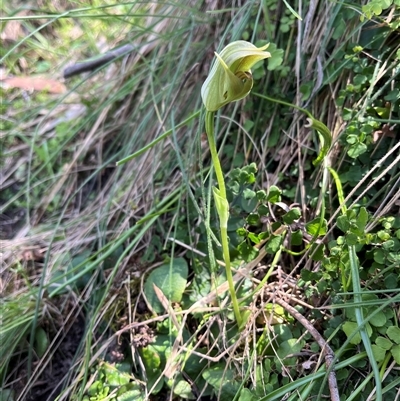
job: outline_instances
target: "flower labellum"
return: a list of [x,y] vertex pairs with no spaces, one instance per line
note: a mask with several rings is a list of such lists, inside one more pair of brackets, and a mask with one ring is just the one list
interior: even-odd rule
[[259,48],[246,41],[236,41],[229,44],[222,50],[220,54],[215,53],[216,59],[208,76],[201,89],[201,95],[206,109],[211,112],[216,111],[228,103],[242,99],[248,95],[253,85],[253,80],[251,70],[252,66],[261,60],[271,57],[270,53],[265,51],[269,44]]

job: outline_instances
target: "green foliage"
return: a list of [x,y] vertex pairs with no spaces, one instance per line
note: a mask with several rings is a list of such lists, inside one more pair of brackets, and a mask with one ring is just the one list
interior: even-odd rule
[[[2,345],[1,349],[0,368],[0,377],[4,377],[7,373],[9,362],[16,351],[21,352],[20,347],[22,347],[30,337],[29,334],[32,328],[36,326],[42,317],[43,309],[43,302],[39,303],[38,311],[35,311],[37,294],[35,290],[15,297],[5,298],[0,304],[0,314],[2,321],[0,327],[0,342]],[[35,331],[36,335],[34,339],[34,344],[31,344],[32,348],[42,355],[48,349],[48,340],[46,334],[39,326]]]
[[267,68],[269,71],[273,71],[278,69],[282,64],[284,51],[281,49],[277,48],[277,45],[271,42],[268,48],[268,52],[272,55],[270,59],[268,59]]
[[148,390],[152,389],[155,394],[160,391],[164,384],[162,377],[162,372],[165,366],[167,356],[171,351],[173,338],[166,335],[160,335],[156,337],[154,342],[141,350],[141,355],[145,368]]
[[63,255],[58,258],[56,262],[56,267],[53,271],[53,274],[49,291],[55,291],[58,293],[66,293],[70,290],[66,287],[62,286],[71,281],[79,288],[82,290],[89,281],[91,277],[91,273],[90,271],[81,276],[80,275],[82,269],[82,265],[88,264],[91,253],[88,249],[73,257],[69,254]]
[[212,367],[204,371],[202,375],[203,379],[213,388],[213,392],[220,400],[224,401],[228,401],[234,399],[240,387],[240,383],[235,377],[233,370],[227,369],[225,364],[217,364]]
[[[206,362],[200,357],[196,355],[180,356],[174,360],[174,366],[181,366],[185,376],[178,374],[168,380],[163,374],[167,361],[173,353],[173,345],[176,339],[176,333],[156,335],[152,343],[140,350],[140,354],[145,368],[144,377],[146,383],[147,391],[152,394],[156,394],[160,392],[164,386],[168,386],[176,396],[182,397],[184,399],[193,399],[193,393],[187,378],[193,380],[197,377],[198,385],[206,383],[198,377],[206,365]],[[185,329],[184,338],[189,334]],[[206,350],[200,349],[200,353]]]
[[5,389],[0,389],[0,401],[14,401],[15,399],[14,391],[13,390]]
[[[365,15],[368,19],[371,19],[374,15],[379,16],[381,15],[383,11],[387,9],[393,5],[400,6],[400,1],[398,0],[371,0],[366,4],[362,6],[362,10]],[[363,16],[361,18],[363,21]]]
[[130,367],[128,363],[114,364],[109,364],[105,362],[102,362],[95,373],[96,379],[89,388],[86,395],[83,397],[83,401],[103,401],[107,400],[122,401],[145,401],[145,397],[142,386],[138,383],[134,381],[129,373]]
[[157,293],[153,287],[157,287],[164,295],[169,302],[180,302],[187,283],[188,267],[186,261],[181,258],[171,259],[170,263],[165,264],[153,270],[149,275],[145,283],[144,290],[147,300],[154,312],[159,313],[164,313],[165,309],[158,297]]
[[47,350],[49,345],[49,341],[48,336],[44,329],[40,327],[38,327],[35,332],[35,350],[39,358],[43,357],[43,356]]

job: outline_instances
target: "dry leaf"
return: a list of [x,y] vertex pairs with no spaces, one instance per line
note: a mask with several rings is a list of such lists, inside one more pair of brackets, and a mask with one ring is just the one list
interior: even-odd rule
[[316,363],[315,361],[309,360],[308,361],[304,361],[302,364],[302,366],[304,370],[308,370],[312,368]]
[[43,261],[44,257],[43,252],[45,251],[38,249],[34,248],[32,249],[25,249],[25,250],[21,252],[20,259],[24,261]]
[[[23,32],[21,28],[21,22],[17,20],[12,20],[7,22],[3,30],[0,34],[0,39],[6,42],[6,41],[11,42],[15,42],[20,38],[24,36]],[[22,15],[22,12],[21,14],[18,15]]]
[[33,91],[31,90],[40,91],[46,91],[50,93],[58,94],[65,93],[67,89],[61,82],[43,77],[27,76],[21,76],[17,77],[7,77],[2,80],[3,85],[7,88],[19,88],[24,90]]
[[397,126],[396,124],[392,125],[392,126],[388,124],[384,124],[381,130],[377,130],[373,132],[373,142],[376,143],[382,136],[385,137],[394,138],[396,137],[396,133],[395,128],[397,128]]

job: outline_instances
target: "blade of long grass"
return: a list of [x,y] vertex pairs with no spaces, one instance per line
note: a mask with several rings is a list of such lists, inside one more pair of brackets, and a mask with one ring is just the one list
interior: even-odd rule
[[[362,308],[358,306],[355,306],[355,313],[360,335],[373,371],[373,375],[375,380],[376,392],[376,397],[377,401],[382,401],[382,387],[379,369],[378,365],[373,354],[372,345],[365,326],[365,320],[363,314]],[[359,265],[355,247],[354,245],[349,245],[349,256],[355,302],[362,303],[362,294],[360,282],[361,282],[359,274]]]

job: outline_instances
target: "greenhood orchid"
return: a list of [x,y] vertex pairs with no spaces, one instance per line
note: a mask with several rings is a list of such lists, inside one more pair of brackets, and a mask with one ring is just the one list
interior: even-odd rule
[[212,68],[208,76],[201,89],[201,95],[205,106],[208,111],[216,111],[228,103],[242,99],[248,95],[253,85],[253,80],[250,68],[259,61],[271,57],[270,53],[265,51],[269,44],[259,48],[248,42],[244,41],[236,41],[229,44],[222,50],[220,54],[215,53],[216,59]]
[[[259,48],[246,41],[236,41],[226,46],[219,54],[215,53],[216,59],[206,80],[201,89],[201,96],[206,109],[205,126],[213,165],[218,183],[218,188],[214,187],[213,192],[216,209],[219,219],[222,251],[225,264],[225,269],[235,317],[240,328],[245,321],[240,311],[232,275],[229,248],[228,232],[229,208],[224,177],[218,155],[214,131],[214,113],[228,103],[242,99],[248,95],[253,86],[253,79],[250,69],[259,61],[271,57],[270,53],[265,51],[269,44]],[[210,230],[209,231],[208,244],[211,266],[216,266],[212,256],[213,254]]]

